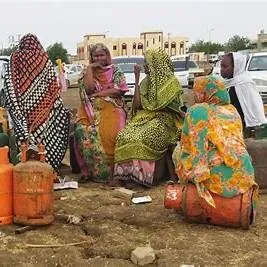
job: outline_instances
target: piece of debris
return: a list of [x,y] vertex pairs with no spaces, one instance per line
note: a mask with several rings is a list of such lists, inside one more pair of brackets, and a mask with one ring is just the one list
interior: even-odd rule
[[56,220],[66,223],[77,225],[81,223],[82,221],[84,219],[78,216],[72,215],[60,214],[56,214],[55,217]]
[[28,225],[28,226],[19,227],[15,229],[15,234],[19,234],[24,233],[27,231],[33,230],[34,228],[34,226],[32,226]]
[[138,265],[141,266],[152,263],[155,261],[156,257],[155,253],[153,249],[154,248],[148,247],[137,247],[136,249],[132,251],[131,256],[131,260],[133,263]]
[[115,191],[128,195],[131,197],[136,193],[135,191],[131,190],[121,187],[117,188],[115,188]]
[[66,182],[54,183],[54,190],[70,189],[77,189],[78,187],[78,182],[76,181],[68,181],[70,182]]
[[148,203],[152,201],[152,198],[149,196],[143,196],[141,197],[133,197],[132,200],[133,203],[136,204]]

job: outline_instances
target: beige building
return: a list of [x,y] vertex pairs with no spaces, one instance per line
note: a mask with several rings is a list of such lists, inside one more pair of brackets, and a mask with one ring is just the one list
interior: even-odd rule
[[111,53],[112,57],[119,56],[123,56],[142,55],[147,49],[154,48],[159,48],[163,49],[171,56],[187,54],[189,49],[189,41],[187,37],[173,36],[169,34],[165,35],[162,31],[153,31],[147,32],[140,33],[140,37],[132,37],[118,38],[108,37],[104,34],[91,34],[85,35],[82,42],[78,43],[77,48],[77,59],[76,63],[84,64],[88,64],[89,57],[90,53],[90,46],[96,43],[100,42],[105,44],[109,49]]
[[265,31],[263,30],[261,30],[259,34],[257,36],[257,49],[260,50],[267,50],[267,34],[263,32]]

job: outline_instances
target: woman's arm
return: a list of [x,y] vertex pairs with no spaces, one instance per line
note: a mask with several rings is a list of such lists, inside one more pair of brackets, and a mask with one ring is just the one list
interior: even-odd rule
[[110,89],[94,93],[89,96],[94,97],[104,97],[108,96],[113,97],[118,97],[122,95],[122,94],[121,90],[113,88]]

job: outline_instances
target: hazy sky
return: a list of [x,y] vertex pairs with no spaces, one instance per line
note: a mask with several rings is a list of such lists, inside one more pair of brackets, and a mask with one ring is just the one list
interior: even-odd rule
[[218,1],[214,0],[209,2],[205,1],[160,1],[139,0],[133,1],[104,1],[100,0],[96,1],[72,1],[68,0],[48,1],[12,1],[14,0],[4,1],[0,0],[0,47],[8,45],[8,39],[10,35],[24,34],[29,32],[34,33],[38,36],[45,48],[49,45],[61,41],[69,53],[76,54],[76,44],[82,40],[85,34],[94,33],[106,33],[110,37],[132,37],[139,36],[140,32],[152,30],[162,30],[166,34],[188,36],[191,42],[201,39],[208,41],[210,35],[211,41],[224,42],[235,34],[246,36],[252,39],[256,39],[256,36],[262,28],[267,32],[267,3],[263,2],[242,2]]

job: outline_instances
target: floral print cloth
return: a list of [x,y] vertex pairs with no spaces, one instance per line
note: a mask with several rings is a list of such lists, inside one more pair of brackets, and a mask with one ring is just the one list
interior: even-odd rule
[[[258,188],[254,180],[254,170],[250,156],[247,152],[242,133],[242,123],[239,115],[236,109],[230,103],[229,95],[222,80],[215,76],[205,76],[207,77],[196,78],[194,86],[194,93],[197,104],[193,105],[188,111],[184,123],[181,139],[180,147],[175,150],[176,171],[179,178],[182,183],[192,182],[196,185],[199,195],[205,199],[209,204],[215,207],[214,201],[210,193],[211,192],[230,198],[247,191],[252,187]],[[256,197],[256,190],[254,194],[254,200]]]
[[[77,126],[75,132],[75,139],[77,146],[77,153],[79,153],[78,162],[80,166],[83,176],[87,176],[88,178],[98,182],[106,182],[112,177],[113,173],[114,152],[116,139],[118,132],[125,126],[126,118],[126,113],[124,109],[124,101],[120,98],[104,97],[92,99],[89,99],[81,85],[81,97],[82,105],[78,113]],[[97,91],[108,90],[111,88],[120,89],[122,93],[128,90],[124,74],[120,70],[117,66],[112,65],[105,68],[105,72],[95,75],[95,85]]]

